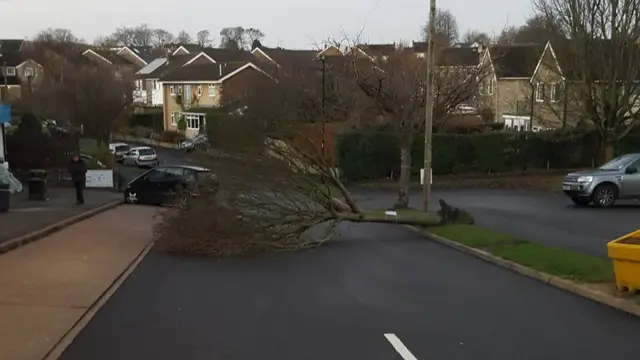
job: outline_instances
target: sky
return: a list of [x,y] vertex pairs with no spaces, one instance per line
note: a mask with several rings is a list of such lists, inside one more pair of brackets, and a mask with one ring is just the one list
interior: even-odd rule
[[[288,48],[311,48],[330,37],[343,38],[345,34],[352,39],[358,36],[363,42],[378,43],[418,40],[420,36],[420,29],[427,20],[429,5],[428,0],[326,0],[320,1],[298,0],[253,0],[231,1],[201,0],[110,0],[106,1],[84,0],[0,0],[0,39],[31,37],[43,28],[68,28],[77,36],[91,43],[97,36],[111,34],[118,26],[132,26],[144,23],[154,28],[161,27],[175,34],[184,29],[194,36],[199,30],[208,29],[217,43],[219,30],[224,27],[240,26],[258,28],[267,34],[262,43],[267,46],[280,46]],[[457,18],[461,35],[469,28],[497,34],[507,25],[520,25],[531,12],[532,7],[529,0],[438,0],[437,7],[450,10]]]

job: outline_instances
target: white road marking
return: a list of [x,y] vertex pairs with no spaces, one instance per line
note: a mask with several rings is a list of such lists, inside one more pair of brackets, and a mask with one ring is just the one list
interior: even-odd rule
[[417,359],[402,342],[395,334],[391,333],[387,333],[383,335],[391,344],[404,360],[417,360]]

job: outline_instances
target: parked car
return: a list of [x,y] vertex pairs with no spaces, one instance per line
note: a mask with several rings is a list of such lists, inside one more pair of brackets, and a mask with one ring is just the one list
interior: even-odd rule
[[209,145],[209,141],[206,135],[200,134],[191,139],[188,139],[180,143],[180,149],[189,152],[196,150],[204,150],[208,149]]
[[[79,154],[79,158],[84,161],[87,167],[91,167],[92,163],[94,162],[94,158],[92,156],[85,154]],[[95,160],[95,164],[102,168],[106,168],[106,167],[103,163],[98,160]]]
[[156,152],[152,148],[148,147],[134,147],[129,150],[123,157],[122,163],[126,166],[130,165],[134,165],[140,167],[155,167],[159,165],[159,161]]
[[117,162],[122,162],[123,158],[123,156],[129,152],[130,148],[129,144],[118,142],[114,143],[110,143],[109,145],[109,149],[112,154]]
[[125,189],[124,194],[125,202],[131,204],[162,205],[169,202],[171,196],[176,196],[180,190],[188,189],[192,195],[197,195],[198,186],[208,179],[216,179],[210,170],[202,167],[182,165],[163,165],[150,170],[141,175],[130,182]]
[[612,207],[618,199],[640,199],[640,153],[630,153],[618,157],[596,169],[587,170],[571,173],[566,176],[563,182],[562,187],[563,192],[578,206],[587,206],[592,202],[599,207]]

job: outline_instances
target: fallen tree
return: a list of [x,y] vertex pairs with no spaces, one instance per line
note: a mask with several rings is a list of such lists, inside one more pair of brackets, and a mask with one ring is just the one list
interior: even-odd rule
[[[201,165],[213,170],[215,176],[201,184],[196,196],[180,202],[176,210],[163,213],[164,220],[157,227],[157,247],[172,252],[219,256],[234,256],[307,249],[329,241],[341,222],[367,222],[430,226],[440,225],[448,216],[408,209],[391,212],[385,209],[362,209],[339,179],[335,169],[327,162],[316,142],[315,128],[299,121],[300,111],[309,111],[309,103],[315,101],[313,93],[306,93],[298,88],[283,88],[283,82],[262,84],[259,99],[242,115],[221,114],[214,119],[208,119],[210,141],[215,145],[215,150],[195,155],[195,160]],[[176,194],[176,199],[185,199],[185,194]],[[270,98],[275,94],[283,97],[279,99]],[[289,94],[294,89],[297,96]]]

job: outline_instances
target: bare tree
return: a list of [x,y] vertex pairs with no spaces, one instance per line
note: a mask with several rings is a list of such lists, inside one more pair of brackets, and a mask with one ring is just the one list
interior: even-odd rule
[[157,246],[163,250],[219,256],[231,256],[269,252],[302,250],[321,245],[328,241],[340,222],[391,222],[403,224],[428,225],[439,224],[442,219],[438,214],[417,212],[411,210],[399,211],[397,219],[387,219],[384,210],[364,211],[360,209],[329,163],[325,161],[315,139],[317,120],[321,115],[318,95],[313,84],[319,82],[317,68],[290,70],[272,73],[275,81],[268,80],[256,86],[260,91],[251,93],[245,101],[248,108],[243,115],[216,114],[208,118],[213,150],[198,156],[201,165],[215,170],[216,176],[198,190],[198,197],[184,196],[185,192],[177,193],[166,201],[178,204],[178,210],[165,213],[165,219],[157,229],[158,235]]
[[206,47],[210,45],[211,44],[210,33],[209,31],[205,29],[198,32],[196,36],[197,41],[196,39],[198,45],[202,47]]
[[93,41],[93,45],[95,46],[102,47],[113,47],[118,46],[120,45],[118,41],[112,37],[110,36],[99,36]]
[[59,28],[49,28],[39,32],[33,39],[35,42],[50,43],[48,42],[65,43],[77,43],[82,42],[80,38],[76,37],[71,30],[67,29]]
[[154,29],[150,28],[147,24],[142,24],[133,28],[133,39],[130,45],[137,46],[144,46],[142,47],[152,46],[153,44]]
[[175,40],[177,44],[189,44],[193,42],[193,40],[191,36],[187,31],[183,30],[179,32]]
[[600,149],[598,159],[600,163],[613,158],[613,145],[639,123],[640,67],[640,5],[637,0],[602,1],[596,0],[537,0],[536,5],[539,15],[548,21],[558,22],[561,32],[569,38],[552,39],[562,75],[566,79],[565,90],[568,100],[578,104],[579,116],[591,124],[599,138]]
[[245,33],[246,41],[248,44],[253,44],[255,40],[256,41],[262,41],[265,36],[265,34],[260,30],[256,28],[247,28],[249,29],[245,29]]
[[480,42],[486,45],[490,44],[491,40],[488,34],[484,32],[482,32],[478,30],[468,30],[462,38],[462,42],[466,44],[472,44],[475,42]]
[[154,47],[158,48],[162,48],[174,42],[174,35],[169,32],[163,29],[158,28],[158,29],[153,30],[152,43]]
[[70,95],[69,103],[75,105],[76,121],[83,125],[85,134],[96,138],[100,144],[106,144],[110,140],[110,136],[117,122],[124,116],[132,103],[133,85],[133,74],[122,70],[117,70],[114,77],[114,69],[110,66],[87,66],[80,69],[72,82],[66,84]]
[[[457,20],[453,14],[447,9],[437,9],[435,25],[435,43],[440,46],[451,45],[457,41],[458,37],[458,25]],[[422,36],[423,40],[427,41],[427,34],[428,24],[426,24],[422,29]]]
[[128,45],[133,44],[135,36],[135,30],[131,27],[123,26],[116,29],[116,30],[110,37],[120,45]]
[[527,19],[524,25],[520,26],[511,26],[507,27],[503,30],[498,38],[498,43],[503,44],[518,44],[535,43],[544,44],[548,41],[560,37],[565,37],[564,31],[556,18],[546,17],[539,14],[535,14]]
[[[395,208],[406,208],[409,203],[409,194],[410,172],[412,163],[411,154],[411,147],[416,135],[424,133],[424,119],[426,88],[424,74],[426,70],[426,60],[405,49],[400,49],[386,58],[377,60],[372,64],[365,60],[353,62],[354,73],[359,86],[365,94],[371,98],[384,113],[385,126],[396,135],[400,148],[400,173],[398,197]],[[444,53],[439,53],[436,58],[438,66],[435,74],[434,126],[444,124],[447,118],[456,112],[457,107],[464,102],[474,98],[478,84],[488,72],[479,65],[461,66],[456,58],[450,58]]]
[[246,47],[245,28],[237,26],[239,27],[233,27],[223,28],[220,32],[220,47],[228,49],[242,49]]

